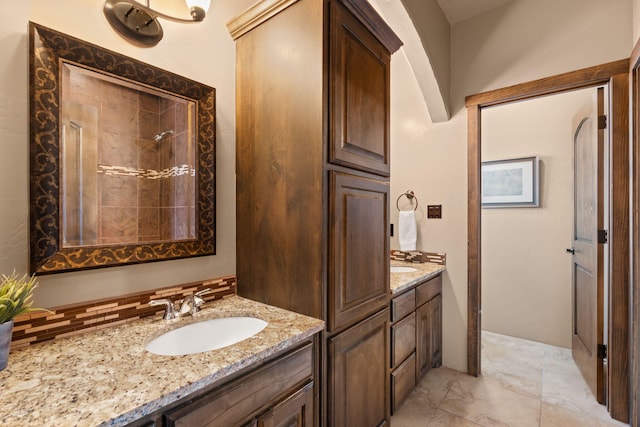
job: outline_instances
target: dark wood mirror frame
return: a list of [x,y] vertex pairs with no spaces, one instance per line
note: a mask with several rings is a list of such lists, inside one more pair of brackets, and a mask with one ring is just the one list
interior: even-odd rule
[[[43,274],[148,262],[215,254],[215,89],[202,84],[31,22],[29,26],[30,142],[30,269],[32,273]],[[192,100],[197,105],[196,208],[196,239],[154,243],[75,247],[66,248],[61,246],[60,146],[60,67],[63,60],[106,74],[116,76],[127,81]]]

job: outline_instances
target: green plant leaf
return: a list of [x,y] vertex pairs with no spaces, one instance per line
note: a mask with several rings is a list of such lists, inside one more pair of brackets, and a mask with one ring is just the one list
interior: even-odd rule
[[9,276],[3,274],[0,280],[0,324],[12,319],[21,314],[36,310],[32,308],[33,298],[33,292],[38,284],[35,276],[31,276],[25,275],[20,278],[15,271]]

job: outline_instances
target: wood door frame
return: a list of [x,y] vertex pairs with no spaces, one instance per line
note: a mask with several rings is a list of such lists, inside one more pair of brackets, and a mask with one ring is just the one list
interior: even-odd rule
[[640,290],[640,253],[638,249],[640,244],[640,236],[639,232],[640,226],[640,40],[638,40],[631,54],[630,65],[631,105],[632,105],[631,118],[632,125],[631,160],[633,189],[632,200],[632,216],[631,220],[632,240],[631,260],[632,264],[631,289],[632,293],[631,332],[630,368],[631,372],[630,379],[631,384],[630,425],[639,425],[640,421]]
[[629,200],[629,58],[617,61],[470,96],[466,97],[468,153],[468,235],[467,366],[469,375],[478,376],[481,372],[481,226],[480,172],[481,162],[481,113],[483,108],[585,88],[606,85],[609,90],[610,157],[609,161],[610,187],[617,190],[610,193],[609,254],[609,301],[608,356],[609,375],[607,391],[608,397],[608,408],[613,418],[625,422],[629,420],[629,307]]

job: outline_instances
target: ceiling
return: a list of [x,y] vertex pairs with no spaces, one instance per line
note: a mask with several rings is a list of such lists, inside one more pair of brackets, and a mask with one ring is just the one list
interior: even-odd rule
[[[483,14],[504,5],[517,0],[436,0],[438,5],[432,0],[369,0],[370,4],[376,9],[404,42],[402,51],[417,81],[431,119],[433,123],[445,122],[451,118],[449,92],[450,94],[450,43],[438,42],[451,36],[451,26],[458,23]],[[431,45],[438,44],[437,48],[430,53],[434,54],[430,58],[424,40],[435,40]],[[444,13],[437,12],[438,6]],[[436,78],[436,68],[440,74]]]
[[457,23],[481,14],[512,1],[513,0],[437,0],[447,19],[452,26]]

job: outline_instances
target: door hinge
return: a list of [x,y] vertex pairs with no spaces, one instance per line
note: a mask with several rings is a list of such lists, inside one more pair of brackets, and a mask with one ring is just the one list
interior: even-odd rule
[[605,115],[601,115],[599,116],[598,117],[598,129],[606,129],[607,127],[607,116]]
[[607,357],[607,346],[604,344],[598,344],[598,351],[597,349],[599,359],[606,359]]
[[598,237],[597,235],[598,242],[599,244],[603,244],[608,242],[608,239],[607,230],[598,230]]

